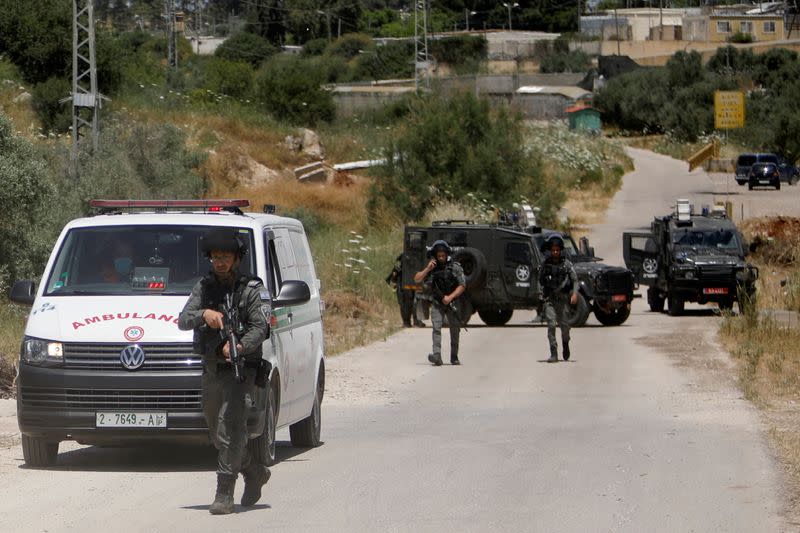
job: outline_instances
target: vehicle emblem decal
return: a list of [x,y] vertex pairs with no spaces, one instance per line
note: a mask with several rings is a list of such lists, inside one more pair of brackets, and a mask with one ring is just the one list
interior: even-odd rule
[[144,329],[138,326],[132,326],[127,328],[126,328],[124,332],[124,336],[126,340],[132,342],[136,342],[142,339],[144,335]]
[[657,260],[654,258],[645,258],[643,262],[643,268],[646,273],[650,274],[654,274],[657,272],[658,266]]
[[530,273],[531,273],[529,265],[519,264],[516,270],[516,276],[519,281],[527,281],[530,277]]
[[137,370],[144,364],[145,358],[145,351],[137,344],[124,347],[120,354],[120,359],[122,366],[128,370]]

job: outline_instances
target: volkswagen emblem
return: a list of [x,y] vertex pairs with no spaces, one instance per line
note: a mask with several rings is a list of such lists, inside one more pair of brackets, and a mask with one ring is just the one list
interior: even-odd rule
[[145,351],[137,344],[124,347],[120,354],[120,360],[123,367],[128,370],[137,370],[144,364],[145,358]]

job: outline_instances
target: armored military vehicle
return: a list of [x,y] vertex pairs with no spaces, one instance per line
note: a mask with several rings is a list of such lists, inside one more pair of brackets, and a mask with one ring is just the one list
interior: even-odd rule
[[629,232],[623,234],[624,257],[626,265],[633,271],[638,283],[648,286],[647,296],[650,309],[655,312],[662,312],[666,301],[670,315],[678,315],[684,312],[685,302],[718,303],[720,309],[730,310],[737,301],[740,308],[747,302],[753,301],[758,269],[745,261],[747,251],[740,233],[733,222],[727,218],[724,208],[718,207],[696,215],[688,200],[679,200],[673,214],[654,218],[649,233]]
[[[532,225],[523,225],[514,217],[506,217],[497,224],[478,223],[468,220],[452,220],[436,221],[430,226],[410,226],[405,228],[402,262],[403,289],[416,291],[415,308],[420,319],[426,318],[425,299],[420,297],[423,287],[413,281],[413,275],[424,267],[427,249],[438,239],[446,240],[453,249],[453,256],[463,267],[467,283],[467,290],[460,303],[461,319],[466,321],[475,311],[488,326],[501,326],[507,323],[516,309],[541,309],[542,301],[538,279],[539,268],[545,257],[540,246],[551,231]],[[565,254],[575,265],[580,284],[578,304],[573,307],[569,320],[575,328],[584,325],[592,311],[603,325],[620,325],[628,318],[634,287],[633,275],[628,269],[600,264],[585,239],[580,249],[569,236],[565,236]]]

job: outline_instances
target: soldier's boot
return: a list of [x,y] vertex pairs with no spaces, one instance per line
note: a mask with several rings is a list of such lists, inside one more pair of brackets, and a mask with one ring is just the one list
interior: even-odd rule
[[568,361],[570,357],[570,351],[569,342],[568,340],[563,342],[563,360]]
[[262,487],[268,483],[272,472],[266,466],[259,464],[252,464],[243,472],[244,484],[244,492],[241,501],[241,505],[247,507],[253,506],[260,500],[262,493]]
[[550,356],[547,360],[548,363],[554,363],[558,362],[558,357],[557,352],[553,351],[552,350]]
[[459,359],[457,353],[453,353],[452,355],[451,353],[451,360],[450,358],[451,364],[452,365],[456,365],[456,366],[461,364]]
[[218,515],[229,514],[233,512],[234,506],[233,496],[236,480],[236,476],[221,474],[217,474],[217,486],[215,499],[209,508],[209,512],[214,515]]
[[440,354],[435,354],[431,353],[428,356],[429,363],[430,362],[436,366],[441,366],[443,363],[442,359]]

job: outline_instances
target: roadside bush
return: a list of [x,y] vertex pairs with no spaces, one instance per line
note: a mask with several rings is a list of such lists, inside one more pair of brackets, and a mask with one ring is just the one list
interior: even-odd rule
[[215,51],[215,56],[229,61],[250,63],[253,67],[257,67],[268,58],[275,54],[277,50],[269,41],[264,38],[254,34],[246,32],[239,32],[225,40]]
[[488,100],[477,98],[467,92],[447,98],[438,93],[412,102],[410,113],[395,129],[395,135],[384,149],[387,162],[382,171],[382,178],[375,181],[370,200],[370,213],[373,218],[387,208],[396,212],[406,221],[418,220],[440,200],[465,197],[479,190],[491,203],[507,203],[517,200],[523,194],[538,198],[543,192],[538,159],[525,145],[522,119],[503,108],[493,111]]
[[308,40],[303,46],[301,51],[301,55],[306,57],[311,56],[319,56],[323,54],[329,43],[327,39],[323,38]]
[[352,76],[356,80],[366,80],[399,79],[412,77],[414,73],[414,51],[413,42],[390,42],[382,46],[379,46],[372,51],[359,56],[355,65]]
[[31,101],[33,109],[40,121],[43,133],[65,133],[69,131],[72,119],[71,106],[69,102],[63,103],[59,100],[69,97],[72,89],[70,82],[62,78],[55,77],[38,84],[33,88]]
[[28,141],[14,135],[11,123],[4,115],[0,114],[0,208],[4,216],[0,220],[0,284],[15,279],[33,278],[39,275],[48,254],[54,233],[47,222],[55,199],[46,161]]
[[728,38],[728,42],[740,44],[748,44],[754,41],[752,34],[740,32],[736,32]]
[[251,94],[253,85],[254,71],[252,67],[249,63],[230,61],[222,58],[214,57],[205,63],[203,70],[205,78],[205,87],[215,93],[222,94],[236,98],[243,98],[247,97]]
[[321,87],[323,80],[320,72],[307,69],[307,64],[303,59],[292,56],[277,56],[268,62],[256,76],[256,96],[267,111],[280,120],[286,120],[298,125],[313,125],[319,122],[329,122],[334,118],[335,108],[331,94]]
[[333,56],[338,56],[347,59],[351,59],[359,55],[360,51],[370,50],[374,48],[373,40],[370,36],[356,33],[347,34],[334,41],[327,46],[326,53]]
[[576,73],[585,72],[591,65],[591,61],[588,55],[584,52],[580,50],[570,51],[564,53],[556,53],[545,55],[540,62],[540,72],[545,73],[560,73],[565,72]]
[[438,62],[447,64],[456,67],[486,60],[488,52],[488,43],[485,37],[481,36],[456,36],[434,40],[429,43],[430,51],[432,55]]

